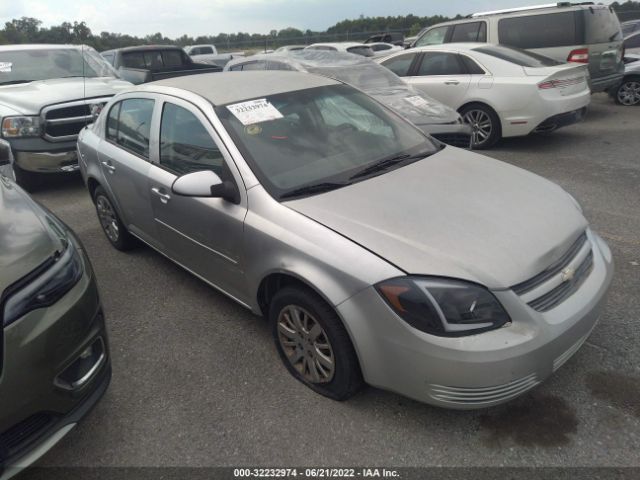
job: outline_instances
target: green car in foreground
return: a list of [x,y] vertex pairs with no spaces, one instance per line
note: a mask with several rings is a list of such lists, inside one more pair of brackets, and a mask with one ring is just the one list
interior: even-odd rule
[[[0,480],[6,480],[35,461],[70,431],[101,397],[107,388],[111,377],[111,370],[105,325],[96,283],[90,262],[77,238],[62,222],[36,203],[10,179],[0,173]],[[6,163],[9,154],[0,144],[0,164]]]

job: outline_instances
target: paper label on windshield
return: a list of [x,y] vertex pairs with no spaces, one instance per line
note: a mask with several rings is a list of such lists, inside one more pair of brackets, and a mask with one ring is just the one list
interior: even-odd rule
[[413,105],[417,107],[427,107],[429,106],[429,102],[425,100],[425,99],[419,96],[413,96],[411,97],[406,97],[405,100]]
[[0,73],[10,73],[12,70],[12,63],[10,62],[0,62]]
[[227,106],[227,109],[245,126],[267,121],[269,121],[283,118],[283,116],[273,105],[263,98],[231,105]]

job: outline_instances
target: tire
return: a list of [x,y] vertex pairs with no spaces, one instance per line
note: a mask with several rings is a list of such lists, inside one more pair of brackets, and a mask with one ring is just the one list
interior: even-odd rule
[[43,174],[40,174],[27,171],[24,170],[14,163],[13,167],[16,183],[20,186],[25,190],[29,192],[33,192],[43,185]]
[[363,381],[358,359],[348,334],[336,312],[322,299],[316,294],[308,289],[297,287],[285,287],[274,295],[269,307],[269,318],[276,347],[282,361],[291,374],[298,380],[314,391],[335,400],[342,401],[351,397],[362,387]]
[[112,246],[119,250],[124,251],[129,250],[136,245],[135,238],[129,233],[119,217],[110,199],[102,187],[99,186],[95,189],[93,197],[96,208],[97,215],[102,229]]
[[461,108],[459,112],[462,117],[464,122],[472,126],[472,141],[473,149],[485,149],[493,147],[501,138],[501,124],[498,116],[493,109],[484,104],[476,103],[472,103]]
[[613,96],[617,104],[627,106],[634,106],[640,104],[640,77],[626,77],[617,88]]

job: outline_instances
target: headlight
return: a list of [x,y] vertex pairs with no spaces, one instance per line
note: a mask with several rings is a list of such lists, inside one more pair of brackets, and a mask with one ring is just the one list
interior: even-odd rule
[[82,261],[78,252],[71,241],[67,241],[66,248],[63,253],[53,257],[45,264],[47,268],[39,275],[10,295],[4,303],[3,325],[6,326],[33,310],[49,306],[55,303],[63,296],[79,281],[83,274]]
[[2,121],[2,136],[6,138],[33,137],[41,136],[41,124],[40,117],[34,116],[12,116],[10,117],[4,117]]
[[512,320],[499,302],[489,290],[476,284],[454,280],[413,276],[407,276],[384,281],[375,286],[380,295],[396,313],[414,328],[433,335],[448,337],[455,337],[475,334],[499,328]]

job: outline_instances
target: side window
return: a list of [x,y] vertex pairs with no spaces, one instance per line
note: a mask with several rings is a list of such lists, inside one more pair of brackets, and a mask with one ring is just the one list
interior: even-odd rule
[[473,60],[465,55],[459,55],[459,59],[463,62],[468,74],[475,75],[483,75],[486,73],[483,68],[482,68]]
[[627,38],[624,43],[624,47],[627,48],[636,48],[640,47],[640,34],[636,34]]
[[501,19],[498,23],[499,44],[526,49],[533,48],[544,48],[577,45],[583,43],[578,37],[576,22],[576,17],[573,12],[561,12],[552,14],[530,15]]
[[114,54],[112,53],[105,53],[101,54],[104,59],[112,65],[113,65],[114,59]]
[[410,54],[399,55],[380,63],[384,66],[400,77],[408,75],[411,65],[416,57],[416,53],[408,53]]
[[424,52],[421,64],[416,75],[424,76],[435,75],[464,75],[466,72],[458,58],[457,54],[442,52]]
[[224,160],[222,154],[209,134],[199,120],[188,110],[170,103],[165,103],[162,114],[160,136],[160,165],[178,175],[210,169],[222,177],[223,173]]
[[[453,27],[453,31],[450,42],[486,42],[486,26],[485,22],[472,22],[468,23],[457,24]],[[484,37],[482,40],[480,35],[482,27],[484,27]]]
[[122,56],[123,66],[129,68],[138,68],[142,69],[146,68],[145,63],[144,57],[142,52],[131,52],[129,53],[123,53]]
[[115,142],[117,139],[119,116],[121,102],[119,102],[112,106],[107,118],[107,125],[106,138]]
[[242,71],[243,69],[244,64],[238,64],[229,68],[230,71]]
[[254,62],[249,62],[244,64],[242,69],[243,71],[254,70],[265,70],[266,68],[266,62],[264,61],[252,61]]
[[450,27],[448,26],[444,26],[430,29],[421,37],[417,40],[415,45],[416,47],[429,45],[440,44],[444,43],[447,33]]
[[211,47],[195,47],[191,52],[192,55],[211,54],[213,54],[213,51]]
[[159,51],[150,51],[148,52],[144,52],[144,56],[145,66],[144,68],[154,70],[161,69],[163,65],[162,63],[162,59],[161,55]]
[[294,68],[287,64],[282,62],[270,61],[269,61],[266,68],[268,70],[279,70],[292,71],[295,69]]
[[163,62],[165,67],[179,67],[184,64],[182,54],[182,52],[177,50],[167,50],[162,52],[162,56]]
[[[146,158],[149,158],[149,142],[150,126],[155,100],[147,99],[128,99],[122,101],[120,104],[117,126],[116,143],[126,149]],[[110,115],[115,111],[112,108]]]

